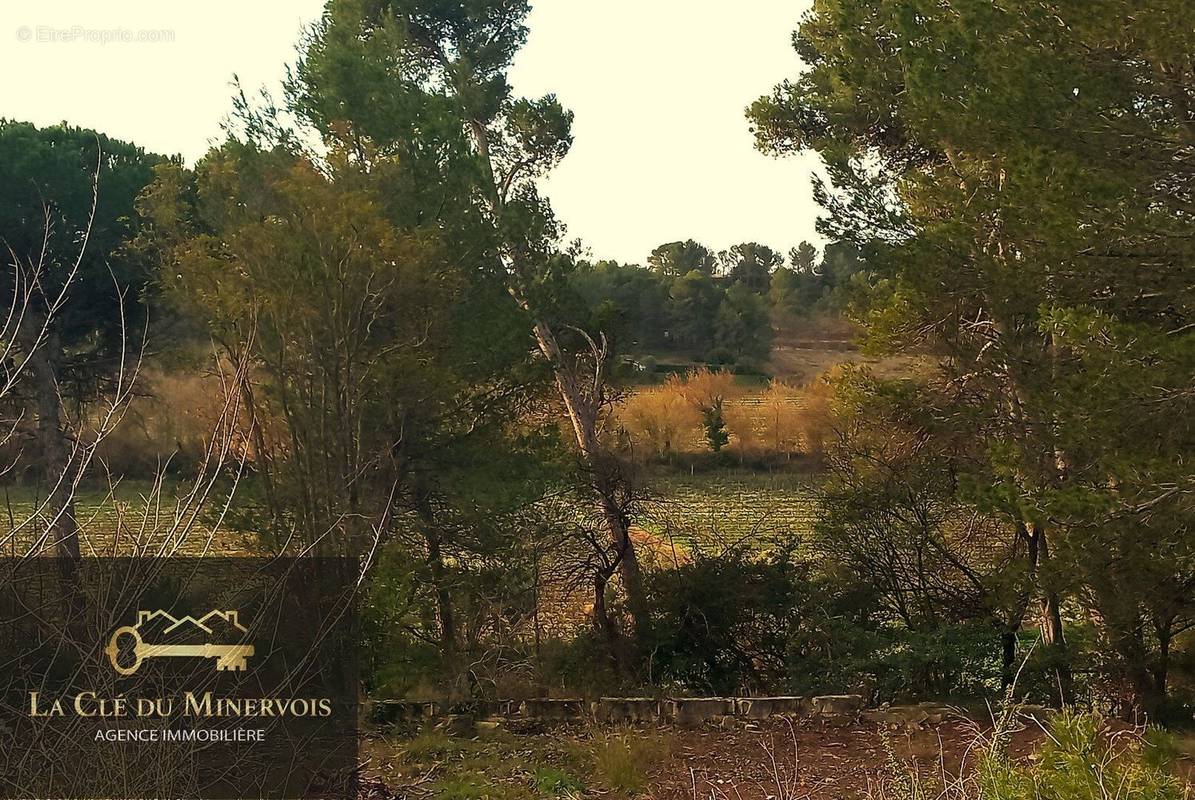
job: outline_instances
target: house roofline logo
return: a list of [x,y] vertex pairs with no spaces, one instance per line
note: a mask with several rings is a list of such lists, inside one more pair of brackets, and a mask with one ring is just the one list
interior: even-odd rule
[[[104,651],[113,669],[122,676],[135,675],[146,659],[164,657],[213,659],[216,671],[243,671],[247,669],[247,661],[256,653],[252,644],[231,644],[206,641],[199,644],[158,644],[145,641],[141,628],[147,623],[160,619],[166,624],[160,633],[166,635],[188,626],[210,637],[215,633],[214,624],[217,620],[242,633],[248,633],[248,629],[241,624],[238,610],[212,610],[198,618],[187,614],[178,619],[165,610],[148,611],[139,609],[136,624],[118,627],[112,634]],[[122,663],[121,655],[132,653],[132,662]],[[124,639],[125,651],[120,647]],[[131,639],[132,648],[127,647]]]

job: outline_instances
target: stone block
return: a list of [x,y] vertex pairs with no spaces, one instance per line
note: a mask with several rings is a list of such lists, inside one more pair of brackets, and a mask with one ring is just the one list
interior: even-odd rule
[[814,697],[812,701],[814,713],[820,716],[834,717],[851,716],[858,714],[864,707],[863,697],[859,695],[838,695],[834,696],[822,696]]
[[603,697],[593,703],[592,710],[593,716],[596,722],[617,724],[630,723],[654,723],[659,721],[661,714],[660,701],[650,698],[611,698]]
[[736,712],[738,716],[748,719],[766,719],[772,717],[809,715],[812,711],[812,704],[809,698],[800,696],[740,698],[736,700]]
[[437,717],[440,712],[439,704],[435,701],[387,700],[373,702],[370,711],[370,721],[378,726],[423,722]]
[[734,698],[676,698],[665,702],[668,710],[667,716],[678,725],[691,727],[717,720],[722,717],[732,716],[735,712],[736,703]]
[[522,715],[527,718],[550,722],[557,721],[568,721],[584,719],[585,714],[585,704],[583,700],[574,699],[537,698],[525,700],[522,705]]

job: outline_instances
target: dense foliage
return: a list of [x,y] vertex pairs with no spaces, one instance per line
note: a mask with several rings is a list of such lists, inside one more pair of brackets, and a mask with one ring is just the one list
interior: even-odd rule
[[1195,178],[1195,85],[1183,4],[1164,1],[1140,5],[1018,2],[945,4],[877,0],[826,0],[807,16],[793,41],[808,70],[751,107],[760,146],[777,153],[812,147],[822,155],[830,181],[816,192],[829,211],[823,230],[872,249],[871,298],[864,311],[869,337],[877,348],[922,347],[941,355],[940,369],[922,388],[936,416],[929,438],[970,438],[976,455],[945,488],[961,503],[1016,531],[1047,646],[1055,652],[1060,699],[1073,698],[1066,631],[1069,601],[1097,622],[1099,636],[1111,653],[1109,693],[1155,711],[1166,703],[1168,655],[1176,633],[1191,626],[1195,552],[1188,492],[1191,419],[1192,182]]
[[757,243],[742,243],[717,256],[698,243],[690,241],[661,245],[648,260],[650,269],[609,261],[579,262],[568,283],[595,315],[602,327],[623,352],[637,355],[658,354],[729,366],[745,372],[763,371],[772,348],[774,328],[818,312],[837,313],[846,307],[852,278],[861,268],[859,252],[848,243],[830,243],[820,261],[812,244],[793,252],[791,266],[777,252]]
[[[1163,716],[1180,712],[1195,686],[1194,326],[1195,80],[1187,9],[1173,0],[1098,5],[1031,1],[817,0],[793,39],[805,70],[749,109],[759,146],[776,155],[812,149],[822,157],[823,250],[805,241],[787,254],[751,241],[718,252],[695,240],[662,243],[639,265],[590,260],[565,234],[539,184],[570,152],[573,116],[555,96],[518,97],[507,75],[527,35],[527,0],[332,0],[302,45],[282,109],[241,100],[229,136],[190,168],[88,131],[0,122],[0,229],[16,326],[6,326],[4,412],[19,436],[3,450],[18,476],[36,475],[49,546],[80,558],[73,490],[109,471],[78,455],[104,405],[164,391],[169,380],[128,385],[138,351],[218,410],[186,467],[220,500],[207,510],[259,553],[348,553],[362,564],[368,690],[376,696],[446,695],[461,708],[483,699],[545,693],[863,693],[871,701],[1017,698]],[[1004,783],[993,797],[1086,796],[1072,750],[1096,748],[1094,734],[1074,721],[1033,773],[994,759],[983,774]],[[810,523],[792,522],[794,498],[769,489],[743,502],[714,479],[702,514],[678,515],[663,479],[730,470],[802,479]],[[1169,797],[1158,772],[1109,754],[1108,773]],[[746,532],[721,529],[738,502],[752,506]],[[150,451],[141,463],[169,463],[177,439]]]

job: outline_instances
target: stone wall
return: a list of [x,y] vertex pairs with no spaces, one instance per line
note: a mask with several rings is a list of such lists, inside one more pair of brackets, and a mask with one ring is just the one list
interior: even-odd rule
[[[864,697],[857,695],[807,697],[797,696],[778,697],[626,698],[605,697],[592,701],[575,698],[536,698],[517,703],[510,701],[485,704],[473,710],[474,716],[493,719],[509,718],[550,723],[588,721],[604,724],[672,724],[680,726],[697,726],[731,719],[758,720],[780,717],[808,717],[832,719],[852,719],[881,713],[865,711]],[[419,723],[449,717],[447,704],[436,701],[377,701],[371,705],[370,721],[378,725]],[[922,718],[930,716],[928,712],[923,715],[913,714]]]

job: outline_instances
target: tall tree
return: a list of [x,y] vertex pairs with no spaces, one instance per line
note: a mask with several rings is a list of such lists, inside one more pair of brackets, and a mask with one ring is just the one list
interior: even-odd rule
[[147,313],[145,303],[151,275],[147,262],[126,245],[137,230],[136,197],[152,179],[154,166],[165,160],[136,146],[89,130],[63,126],[40,129],[25,123],[0,121],[0,247],[14,269],[3,274],[3,290],[25,310],[16,338],[29,378],[42,474],[48,490],[47,515],[52,521],[48,534],[62,556],[80,558],[79,534],[73,499],[86,445],[77,438],[85,405],[113,390],[136,356]]
[[817,250],[812,244],[806,241],[802,241],[797,247],[792,249],[790,253],[790,262],[794,270],[802,274],[811,274],[815,272],[817,267]]
[[718,309],[714,324],[715,346],[723,354],[741,365],[758,369],[769,355],[773,337],[769,312],[766,299],[751,291],[743,284],[736,284],[727,290]]
[[753,242],[747,242],[735,246],[721,255],[727,273],[733,282],[742,284],[755,293],[766,293],[770,284],[772,271],[784,264],[783,256],[765,245]]
[[664,276],[674,278],[683,276],[695,271],[707,275],[713,275],[718,260],[713,252],[703,245],[693,240],[687,240],[662,244],[654,249],[648,259],[648,265],[655,271]]
[[[1108,527],[1108,504],[1119,509],[1119,519],[1143,521],[1144,508],[1126,498],[1153,496],[1173,514],[1190,513],[1183,499],[1165,491],[1186,460],[1114,454],[1077,422],[1129,411],[1099,392],[1070,392],[1091,349],[1125,353],[1145,330],[1167,342],[1164,358],[1173,362],[1195,344],[1192,333],[1195,167],[1195,73],[1189,56],[1193,37],[1181,3],[1044,4],[1019,0],[1007,3],[896,4],[875,0],[826,0],[805,18],[793,41],[808,70],[750,108],[760,147],[782,153],[810,147],[823,155],[832,186],[814,187],[827,211],[821,231],[834,239],[871,245],[874,295],[869,329],[874,341],[928,347],[944,356],[942,380],[957,393],[956,418],[988,443],[990,473],[998,478],[987,500],[1016,522],[1030,554],[1046,645],[1065,651],[1060,602],[1069,570],[1062,551]],[[1155,435],[1185,441],[1190,422],[1180,395],[1155,384],[1150,400]],[[1137,637],[1120,643],[1121,659],[1135,672]],[[1108,321],[1096,336],[1080,323],[1093,313]],[[1057,682],[1065,699],[1068,681],[1064,668]],[[1154,438],[1138,437],[1137,445],[1147,451]],[[1130,428],[1138,422],[1120,415],[1117,423]]]
[[203,158],[193,172],[174,165],[163,169],[140,205],[149,223],[144,239],[160,248],[168,262],[163,279],[175,307],[206,322],[228,361],[238,365],[236,391],[247,414],[255,468],[265,494],[268,516],[245,520],[272,548],[365,557],[402,541],[405,554],[424,550],[423,564],[400,560],[420,584],[433,615],[445,684],[459,691],[464,639],[458,617],[469,569],[492,560],[493,550],[519,552],[512,526],[499,524],[533,481],[524,454],[534,430],[514,431],[514,426],[543,384],[528,361],[524,317],[491,274],[461,270],[451,262],[441,233],[383,197],[420,178],[404,164],[380,158],[367,173],[335,151],[324,161],[283,147],[231,140]]
[[670,334],[675,345],[704,357],[713,345],[714,319],[718,309],[722,294],[712,278],[704,273],[695,270],[672,281],[670,293],[671,307]]
[[622,553],[619,569],[632,613],[642,626],[645,613],[641,577],[624,502],[626,474],[602,438],[602,422],[610,401],[608,340],[598,331],[586,331],[560,317],[556,300],[561,288],[560,230],[546,201],[538,195],[536,180],[563,160],[572,145],[571,116],[552,95],[537,99],[514,98],[506,77],[512,58],[526,38],[527,0],[472,0],[450,4],[432,0],[391,0],[379,3],[356,0],[333,0],[300,65],[293,90],[298,110],[310,119],[326,138],[342,143],[345,152],[367,158],[369,150],[409,152],[440,174],[437,180],[452,188],[471,239],[481,245],[462,255],[483,268],[494,265],[504,274],[509,293],[530,316],[534,344],[552,369],[592,497],[608,535]]

